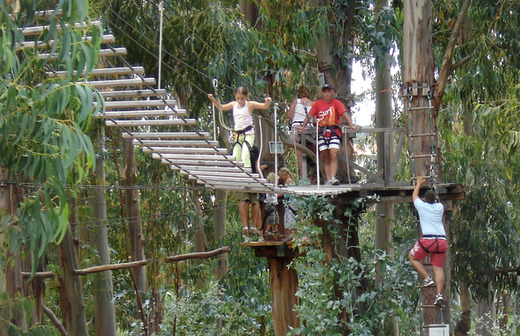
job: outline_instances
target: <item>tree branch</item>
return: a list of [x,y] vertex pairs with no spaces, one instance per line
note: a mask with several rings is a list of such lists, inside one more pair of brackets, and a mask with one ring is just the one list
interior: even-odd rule
[[68,334],[66,330],[53,312],[52,310],[47,307],[43,304],[42,303],[42,307],[43,311],[51,321],[53,324],[58,330],[62,336],[68,336]]
[[125,263],[113,264],[97,266],[90,267],[85,269],[75,270],[74,271],[74,275],[85,275],[93,273],[97,273],[109,270],[114,270],[130,268],[144,266],[148,264],[148,260],[141,260],[139,261],[129,262]]
[[453,57],[454,51],[457,41],[459,35],[466,17],[469,7],[471,0],[464,0],[461,10],[452,31],[444,56],[435,89],[433,102],[435,114],[438,113],[446,85],[448,77],[452,70],[452,66],[451,65]]
[[230,248],[226,246],[207,252],[197,252],[179,255],[166,257],[165,261],[169,263],[185,260],[190,259],[202,259],[212,257],[223,253],[227,253],[230,252]]

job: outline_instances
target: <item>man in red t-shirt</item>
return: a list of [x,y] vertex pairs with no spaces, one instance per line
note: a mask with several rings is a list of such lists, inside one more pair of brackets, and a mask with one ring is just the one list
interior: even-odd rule
[[[344,105],[338,100],[334,98],[334,88],[329,84],[325,84],[322,88],[322,99],[316,101],[309,112],[309,116],[318,120],[319,131],[318,132],[318,146],[326,177],[326,184],[331,185],[339,185],[339,180],[335,177],[338,169],[338,157],[341,141],[341,132],[339,126],[342,114],[353,131],[357,129],[352,124],[351,119]],[[306,117],[299,130],[300,135],[309,121],[309,117]]]

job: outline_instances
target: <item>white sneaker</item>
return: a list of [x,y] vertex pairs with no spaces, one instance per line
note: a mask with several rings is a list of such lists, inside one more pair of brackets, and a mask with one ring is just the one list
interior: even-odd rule
[[438,307],[442,307],[443,303],[443,297],[442,293],[438,293],[435,298],[434,305]]
[[423,284],[422,288],[423,287],[427,287],[434,286],[435,284],[434,280],[430,278],[426,278],[428,279],[424,279]]
[[332,178],[328,181],[326,182],[329,183],[331,185],[339,185],[340,183],[340,181],[335,177]]

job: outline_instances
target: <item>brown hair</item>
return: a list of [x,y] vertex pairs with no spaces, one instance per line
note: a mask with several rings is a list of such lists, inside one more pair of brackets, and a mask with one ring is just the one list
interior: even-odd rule
[[310,98],[310,93],[309,89],[305,86],[304,85],[300,85],[298,88],[297,93],[298,98]]
[[246,87],[240,86],[236,88],[235,93],[236,94],[240,94],[246,96],[248,96],[248,91]]
[[424,198],[425,202],[432,204],[434,204],[436,201],[436,194],[431,190],[427,190],[424,195]]

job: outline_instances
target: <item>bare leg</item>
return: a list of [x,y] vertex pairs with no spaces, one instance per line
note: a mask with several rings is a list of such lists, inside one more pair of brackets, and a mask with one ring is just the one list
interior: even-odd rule
[[425,279],[429,277],[429,276],[424,266],[421,261],[417,260],[413,255],[409,254],[409,256],[408,256],[411,263],[415,270]]
[[252,215],[251,213],[252,223],[252,227],[253,227],[260,231],[261,229],[262,224],[260,218],[260,205],[257,201],[256,203],[252,203],[251,209]]
[[337,172],[338,168],[338,157],[339,149],[334,148],[330,148],[332,149],[329,149],[329,168],[330,178],[336,177]]
[[443,269],[442,267],[433,266],[434,276],[437,289],[437,293],[443,293],[444,289],[444,281],[445,281]]
[[247,234],[246,234],[249,238],[249,229],[248,231],[249,225],[249,201],[240,201],[239,206],[239,213],[242,224],[243,229],[247,229]]
[[320,152],[320,158],[322,162],[324,171],[325,171],[325,177],[327,181],[331,179],[332,177],[330,174],[330,151],[328,150],[324,150]]

